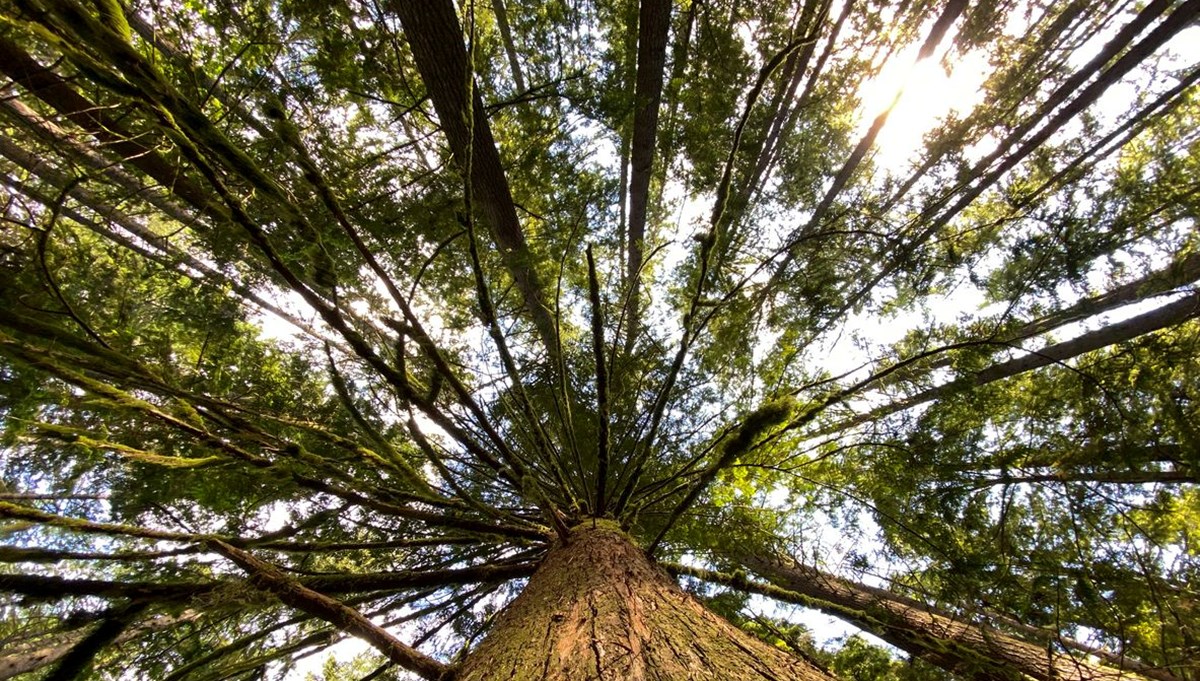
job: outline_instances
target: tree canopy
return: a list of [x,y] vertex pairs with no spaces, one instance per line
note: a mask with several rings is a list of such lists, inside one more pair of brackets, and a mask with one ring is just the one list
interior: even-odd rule
[[[322,678],[446,678],[457,671],[547,554],[583,523],[610,523],[731,623],[841,679],[1200,679],[1200,249],[1199,0],[1102,1],[626,0],[177,0],[0,0],[0,378],[0,678],[282,679],[351,635],[372,646],[349,663],[325,658]],[[830,653],[803,623],[805,611],[826,612],[900,649],[905,663],[856,635]]]

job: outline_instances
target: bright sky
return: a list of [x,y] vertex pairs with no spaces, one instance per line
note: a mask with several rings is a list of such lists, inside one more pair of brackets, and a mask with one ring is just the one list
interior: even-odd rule
[[885,64],[878,75],[861,89],[862,104],[859,124],[855,132],[856,139],[864,134],[876,116],[887,108],[900,90],[901,94],[875,144],[874,161],[881,168],[900,170],[922,146],[922,136],[934,128],[940,120],[952,112],[964,114],[974,108],[984,98],[980,88],[991,69],[986,55],[975,51],[963,58],[955,59],[949,74],[941,62],[952,42],[948,35],[933,57],[915,62],[921,44],[915,43],[896,55]]
[[[943,39],[931,57],[917,61],[922,39],[894,54],[881,67],[878,74],[860,89],[861,104],[858,114],[858,122],[851,139],[861,139],[879,114],[891,108],[887,121],[877,137],[869,157],[877,172],[902,175],[923,147],[923,137],[949,115],[965,116],[984,99],[981,87],[992,70],[986,53],[977,51],[950,59],[945,59],[957,33],[957,24]],[[898,314],[883,326],[875,313],[866,312],[848,316],[838,333],[829,334],[816,351],[826,369],[835,375],[863,367],[869,359],[853,340],[863,334],[875,345],[887,345],[900,340],[909,330],[924,325],[922,309]],[[983,301],[982,291],[964,286],[930,304],[933,312],[940,321],[952,321],[963,312],[977,312]],[[934,24],[931,19],[916,35],[928,35]],[[1025,27],[1009,26],[1008,31],[1023,31]]]

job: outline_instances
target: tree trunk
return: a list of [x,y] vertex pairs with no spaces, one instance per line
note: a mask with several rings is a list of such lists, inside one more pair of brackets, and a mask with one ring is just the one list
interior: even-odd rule
[[460,681],[478,681],[486,679],[619,679],[635,681],[643,679],[831,679],[804,661],[757,641],[707,609],[683,591],[611,522],[588,521],[572,530],[568,544],[553,548],[522,594],[499,615],[487,638],[467,657],[455,678]]
[[527,90],[515,44],[508,20],[508,14],[503,0],[493,0],[493,9],[499,31],[510,65],[517,93],[522,93]]
[[660,101],[664,77],[666,51],[670,22],[671,0],[642,0],[639,13],[637,66],[634,99],[635,106],[631,148],[630,169],[627,274],[629,286],[628,350],[632,350],[641,326],[641,308],[640,283],[654,154],[657,140]]
[[438,116],[438,121],[456,162],[473,187],[473,198],[489,229],[506,267],[523,299],[548,354],[556,365],[559,355],[558,327],[548,306],[549,302],[537,266],[537,259],[527,243],[481,97],[474,85],[473,65],[469,61],[454,3],[448,0],[418,3],[404,0],[390,4],[399,18],[416,64]]
[[846,580],[785,559],[744,555],[739,557],[743,564],[779,587],[825,604],[822,610],[846,620],[911,654],[964,677],[984,681],[1035,679],[1039,681],[1110,681],[1139,677],[1129,671],[1097,666],[1084,659],[1020,640],[997,630],[958,620],[950,613],[939,612],[918,601],[880,589]]

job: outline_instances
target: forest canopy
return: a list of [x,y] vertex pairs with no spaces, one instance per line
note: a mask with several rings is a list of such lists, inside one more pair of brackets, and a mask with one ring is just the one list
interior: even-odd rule
[[[1200,680],[1200,237],[1200,1],[901,0],[0,0],[0,679],[507,678],[528,662],[538,678],[603,678],[607,663],[643,665],[616,678],[722,678]],[[862,634],[832,640],[813,613],[835,617]],[[590,635],[561,613],[590,602]],[[611,632],[608,605],[636,623]],[[752,650],[761,667],[724,671]]]

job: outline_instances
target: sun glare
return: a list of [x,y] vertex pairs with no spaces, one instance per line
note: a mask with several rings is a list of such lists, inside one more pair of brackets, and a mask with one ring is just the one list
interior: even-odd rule
[[[862,88],[857,137],[864,135],[877,116],[891,107],[887,122],[875,142],[874,159],[877,166],[886,169],[901,168],[920,147],[923,135],[931,130],[950,113],[965,113],[979,104],[983,96],[980,88],[988,73],[987,55],[975,52],[943,65],[947,48],[943,47],[930,58],[915,61],[921,45],[914,44],[897,54],[884,65],[879,74]],[[948,47],[950,40],[943,42]]]

